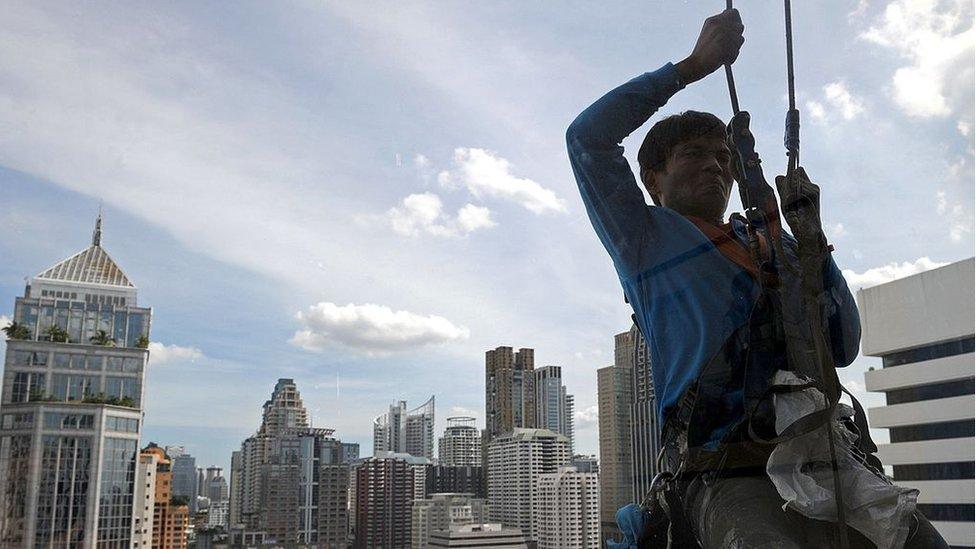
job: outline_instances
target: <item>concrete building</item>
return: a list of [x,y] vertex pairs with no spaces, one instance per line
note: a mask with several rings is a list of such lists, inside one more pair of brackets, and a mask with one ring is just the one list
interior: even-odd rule
[[599,488],[598,473],[579,473],[574,467],[561,467],[557,472],[541,474],[536,478],[536,496],[533,500],[533,516],[538,549],[599,549],[602,544],[600,531]]
[[488,519],[485,499],[474,498],[471,494],[443,493],[441,494],[432,494],[426,499],[418,499],[413,502],[411,528],[413,549],[425,549],[428,545],[430,535],[437,531],[447,531],[463,524],[482,523]]
[[7,338],[0,403],[0,547],[67,546],[81,548],[132,544],[134,485],[137,464],[145,367],[147,363],[151,309],[137,306],[137,288],[102,247],[101,217],[97,219],[90,246],[28,279],[23,296],[15,299],[12,325],[5,329]]
[[[196,462],[195,458],[185,452],[185,448],[181,446],[166,446],[164,449],[172,462],[173,481],[172,492],[175,497],[181,497],[186,498],[189,502],[191,515],[197,513],[197,499],[198,491],[197,482],[198,480]],[[169,449],[176,449],[176,455],[170,454]]]
[[561,372],[561,367],[549,365],[535,370],[534,377],[534,382],[536,394],[536,427],[553,431],[566,436],[569,440],[571,453],[574,447],[574,399],[572,395],[567,394],[566,388],[562,381]]
[[918,507],[953,547],[974,547],[974,535],[974,378],[974,259],[969,259],[888,283],[858,291],[857,299],[862,321],[862,353],[882,358],[882,368],[868,371],[865,376],[866,390],[885,393],[886,405],[868,410],[870,427],[888,429],[891,443],[879,445],[878,456],[886,466],[892,466],[894,481],[900,485],[920,489]]
[[597,456],[587,455],[573,455],[570,461],[570,465],[575,468],[579,473],[599,473],[600,471],[599,462]]
[[152,531],[152,549],[185,549],[188,544],[187,536],[189,524],[189,506],[185,504],[176,504],[172,498],[172,476],[171,461],[162,448],[151,443],[140,454],[145,455],[152,455],[156,457],[155,492],[154,496],[155,500]]
[[526,540],[520,529],[504,527],[500,524],[472,524],[462,525],[447,531],[438,531],[431,534],[427,547],[432,548],[500,549],[527,549]]
[[444,432],[444,436],[439,439],[438,450],[439,464],[451,466],[471,466],[478,467],[482,466],[481,455],[481,435],[475,424],[476,420],[472,417],[449,417],[447,421],[447,426]]
[[332,437],[333,430],[309,427],[307,413],[293,379],[279,379],[270,399],[265,404],[262,424],[257,433],[243,442],[240,453],[232,462],[232,477],[240,488],[233,489],[234,499],[228,504],[228,516],[233,511],[234,527],[244,539],[263,539],[269,543],[316,545],[321,548],[345,547],[348,529],[347,495],[349,479],[349,466],[343,462],[342,443]]
[[442,465],[438,464],[428,468],[426,472],[426,494],[445,493],[471,493],[477,498],[487,499],[487,484],[483,467]]
[[341,445],[341,455],[342,463],[352,463],[360,458],[360,445],[357,443],[349,443],[343,442]]
[[516,428],[536,428],[536,394],[534,386],[534,349],[524,348],[515,353],[511,347],[499,347],[493,350],[486,351],[486,436],[482,442],[485,446],[497,436],[509,433]]
[[223,529],[227,529],[228,523],[229,501],[224,500],[223,501],[211,502],[208,512],[206,524],[207,528],[212,529],[218,528]]
[[136,473],[132,543],[132,547],[138,549],[152,549],[153,521],[155,513],[156,475],[159,459],[158,453],[140,453]]
[[598,409],[601,486],[601,524],[604,537],[619,541],[621,534],[616,524],[615,516],[618,509],[633,501],[633,456],[631,447],[633,395],[633,368],[635,349],[635,329],[614,335],[614,364],[597,370]]
[[420,406],[412,410],[407,410],[406,401],[400,401],[390,406],[388,411],[375,418],[373,424],[373,448],[374,456],[384,452],[405,453],[434,460],[434,441],[435,399],[432,395],[429,400]]
[[657,473],[657,457],[660,451],[660,437],[653,383],[651,373],[650,354],[645,340],[635,324],[630,330],[634,351],[632,366],[631,433],[630,441],[632,466],[632,490],[630,502],[640,502],[648,490],[654,477]]
[[490,520],[511,527],[519,527],[529,540],[536,540],[532,503],[536,495],[536,481],[539,475],[557,472],[559,468],[568,465],[570,457],[569,442],[565,436],[543,429],[517,429],[507,434],[497,436],[488,446],[488,495]]
[[240,508],[241,502],[241,492],[243,480],[243,464],[241,450],[232,451],[231,462],[231,478],[229,490],[228,513],[228,529],[232,528],[242,524]]
[[358,549],[381,547],[388,549],[405,549],[411,547],[411,510],[415,495],[415,482],[416,466],[407,461],[405,454],[366,458],[355,466],[356,487],[354,501],[355,510],[354,547]]

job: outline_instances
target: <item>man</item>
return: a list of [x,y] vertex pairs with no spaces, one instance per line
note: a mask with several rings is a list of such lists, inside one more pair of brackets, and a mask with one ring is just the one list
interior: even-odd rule
[[[578,116],[566,133],[569,157],[592,224],[611,256],[636,322],[647,340],[659,415],[666,428],[662,442],[672,465],[693,451],[700,458],[678,485],[688,525],[704,548],[829,546],[835,526],[783,510],[783,501],[764,469],[772,447],[756,443],[756,435],[772,439],[776,434],[770,415],[746,413],[746,371],[768,373],[787,369],[785,344],[780,340],[777,353],[759,363],[751,352],[757,333],[771,333],[769,324],[756,315],[766,301],[760,287],[781,284],[783,296],[799,291],[800,278],[786,271],[779,280],[766,280],[751,256],[745,225],[740,217],[724,222],[734,178],[733,156],[726,142],[725,125],[712,114],[691,111],[661,120],[650,130],[639,152],[640,180],[656,206],[647,207],[619,143],[644,123],[676,92],[736,59],[743,40],[743,25],[735,9],[707,18],[690,57],[638,77],[609,92]],[[776,178],[787,221],[795,236],[783,235],[784,254],[796,262],[800,250],[818,250],[825,291],[819,300],[824,326],[818,327],[829,341],[834,366],[848,366],[858,353],[860,326],[856,305],[841,273],[829,255],[819,216],[819,188],[798,168],[795,181]],[[928,522],[914,511],[912,500],[901,539],[916,547],[947,547]],[[688,401],[693,403],[684,432],[668,428]],[[852,546],[873,546],[851,528]],[[760,239],[761,251],[771,245]]]

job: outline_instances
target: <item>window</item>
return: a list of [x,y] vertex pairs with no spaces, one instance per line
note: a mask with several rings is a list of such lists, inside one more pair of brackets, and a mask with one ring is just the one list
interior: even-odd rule
[[142,363],[142,359],[134,357],[125,357],[123,364],[123,372],[130,373],[137,373],[141,371]]
[[48,412],[44,414],[44,429],[58,429],[65,430],[69,429],[78,430],[91,430],[94,426],[94,415],[90,414],[74,414],[58,412]]
[[97,386],[98,388],[97,378],[90,376],[86,376],[74,374],[54,374],[52,382],[52,394],[57,400],[68,401],[82,400],[86,396],[93,395],[98,393]]
[[123,358],[115,356],[108,356],[106,362],[106,371],[113,372],[119,372],[123,371]]
[[25,372],[15,372],[11,390],[11,403],[21,403],[39,399],[44,396],[45,386],[45,376],[43,373]]
[[34,415],[31,411],[24,413],[17,413],[3,414],[2,419],[2,423],[3,429],[29,429],[33,427],[34,421]]
[[128,418],[109,416],[106,419],[106,430],[110,431],[119,432],[134,433],[138,432],[138,420],[133,418]]
[[976,342],[976,338],[970,337],[962,339],[943,343],[935,344],[900,352],[890,354],[882,357],[884,368],[936,359],[945,357],[974,352],[974,342]]

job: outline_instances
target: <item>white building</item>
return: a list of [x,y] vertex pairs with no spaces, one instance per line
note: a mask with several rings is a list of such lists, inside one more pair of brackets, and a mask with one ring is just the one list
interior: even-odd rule
[[892,466],[894,480],[899,485],[920,489],[919,508],[953,547],[974,547],[974,404],[974,262],[973,258],[858,292],[857,298],[862,320],[862,350],[865,355],[881,357],[884,367],[865,373],[866,390],[885,393],[886,405],[868,410],[871,428],[889,429],[890,443],[879,445],[878,456],[886,466]]
[[373,424],[373,439],[374,457],[382,452],[408,453],[414,456],[423,457],[434,460],[434,441],[435,399],[433,395],[427,402],[412,410],[407,410],[406,401],[400,401],[390,406],[388,412],[375,418]]
[[561,367],[549,365],[535,370],[536,412],[536,428],[547,429],[566,436],[569,441],[571,454],[574,448],[574,397],[568,394],[562,381],[561,372]]
[[447,531],[440,531],[432,533],[427,548],[460,548],[475,549],[480,548],[503,549],[524,549],[528,547],[524,536],[519,528],[512,528],[504,527],[500,524],[488,523],[490,524],[472,524],[462,525]]
[[472,417],[449,417],[447,421],[447,426],[444,432],[444,436],[439,439],[438,450],[439,464],[453,466],[468,466],[481,467],[481,435],[475,424],[476,420]]
[[570,459],[569,440],[563,435],[544,429],[518,429],[496,437],[488,446],[488,497],[490,520],[508,527],[520,528],[529,540],[535,539],[532,502],[536,495],[536,480],[541,474],[558,472],[559,468],[568,464]]
[[418,499],[413,502],[412,511],[411,531],[412,541],[411,545],[413,549],[425,549],[428,545],[429,538],[433,532],[450,530],[464,524],[482,523],[487,520],[487,506],[484,499],[475,498],[470,494],[445,493],[441,494],[431,494],[428,499]]
[[99,216],[90,246],[29,279],[23,296],[15,300],[13,324],[8,331],[0,405],[0,547],[62,547],[128,546],[132,544],[135,482],[151,310],[137,306],[137,288],[101,246],[101,220]]
[[209,528],[222,528],[226,529],[228,526],[228,522],[229,500],[222,500],[220,501],[212,501],[209,507],[206,526]]
[[578,472],[575,467],[562,467],[555,473],[540,474],[536,480],[536,496],[533,500],[533,513],[538,549],[598,549],[602,546],[600,531],[599,484],[598,474]]
[[140,454],[136,471],[132,547],[135,548],[148,549],[152,548],[153,520],[155,512],[155,500],[156,474],[159,457],[155,454]]

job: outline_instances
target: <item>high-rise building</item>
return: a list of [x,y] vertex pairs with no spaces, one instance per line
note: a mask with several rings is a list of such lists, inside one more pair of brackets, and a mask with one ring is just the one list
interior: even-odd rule
[[486,524],[470,524],[460,525],[447,531],[436,531],[430,535],[428,547],[435,548],[464,548],[473,549],[480,548],[503,549],[524,549],[528,547],[524,536],[520,529],[504,527],[500,524],[490,523]]
[[530,348],[523,348],[516,352],[510,347],[503,346],[486,352],[486,436],[482,443],[486,445],[497,436],[508,433],[517,428],[536,428],[536,394],[534,386],[534,350]]
[[222,468],[213,466],[207,468],[205,493],[204,496],[208,498],[212,504],[216,502],[225,501],[229,499],[229,487],[226,480],[222,474]]
[[101,217],[97,220],[90,246],[28,279],[23,297],[15,299],[13,323],[5,329],[7,340],[0,404],[3,413],[0,425],[0,547],[63,547],[127,546],[132,543],[134,484],[137,467],[145,366],[148,358],[151,309],[137,306],[137,288],[102,247]]
[[428,468],[426,472],[426,494],[445,493],[471,493],[474,497],[483,499],[487,498],[487,486],[483,467],[443,465],[437,464]]
[[520,528],[529,540],[536,540],[532,502],[536,495],[536,480],[540,474],[557,472],[559,468],[568,465],[570,456],[568,439],[562,435],[545,429],[516,429],[506,434],[497,436],[488,446],[488,496],[490,520],[507,526]]
[[380,547],[391,549],[405,549],[411,546],[411,510],[415,495],[415,475],[417,468],[408,461],[405,454],[382,457],[375,457],[364,459],[355,466],[356,486],[354,502],[355,510],[355,535],[354,548],[361,549]]
[[557,472],[541,474],[537,476],[533,515],[538,549],[599,549],[602,544],[600,535],[599,486],[598,474],[578,472],[574,467],[561,467]]
[[[191,515],[197,513],[197,494],[198,496],[196,459],[192,456],[186,453],[182,446],[166,446],[164,449],[172,462],[172,493],[174,497],[185,498],[188,502],[190,509]],[[175,456],[169,453],[169,448],[178,449]]]
[[549,365],[535,370],[536,412],[536,427],[553,431],[566,436],[570,444],[570,453],[574,447],[574,425],[573,421],[574,407],[574,400],[572,395],[568,395],[562,381],[561,372],[561,367]]
[[464,524],[483,523],[488,519],[485,499],[474,498],[471,494],[457,493],[432,494],[426,499],[418,499],[414,501],[412,509],[412,549],[427,549],[431,533],[438,531],[446,531]]
[[226,529],[228,526],[229,501],[223,500],[223,501],[211,502],[207,515],[206,527],[212,529],[217,528]]
[[970,259],[859,291],[857,297],[862,323],[862,353],[882,358],[882,368],[865,373],[866,390],[885,393],[886,405],[868,410],[870,427],[888,429],[890,444],[879,444],[878,456],[886,466],[892,466],[893,478],[897,485],[919,489],[918,507],[952,547],[974,547],[974,537],[974,397],[974,259]]
[[480,433],[475,424],[476,420],[472,417],[449,417],[447,421],[447,426],[444,432],[444,436],[440,438],[438,446],[439,464],[453,466],[481,466],[481,438]]
[[635,329],[615,334],[614,364],[597,370],[598,411],[600,452],[601,524],[604,538],[619,540],[621,534],[617,526],[615,517],[618,509],[633,501],[633,456],[631,447],[633,394],[633,365],[635,353]]
[[232,459],[232,476],[239,488],[234,488],[234,498],[229,505],[241,537],[245,539],[260,539],[281,544],[314,545],[321,547],[345,547],[347,532],[347,492],[349,480],[349,466],[343,462],[342,443],[332,437],[333,430],[309,427],[307,413],[293,379],[279,379],[270,399],[265,403],[262,424],[257,433],[243,442],[239,455]]
[[242,524],[240,510],[243,468],[242,455],[241,450],[232,451],[231,464],[231,478],[229,490],[228,513],[228,528],[232,529]]
[[158,453],[140,453],[136,473],[133,526],[132,547],[136,549],[152,549],[153,521],[155,513],[156,473],[159,461]]
[[155,501],[153,518],[152,539],[152,549],[185,549],[188,543],[187,534],[189,523],[189,509],[188,505],[174,501],[172,497],[172,476],[171,461],[162,448],[151,442],[141,453],[145,455],[154,455],[156,459],[155,492],[154,497]]
[[634,343],[634,355],[631,370],[632,374],[631,425],[632,492],[630,501],[637,502],[642,501],[657,472],[657,459],[660,449],[660,437],[654,389],[651,373],[650,353],[645,339],[635,324],[631,329],[631,339]]
[[341,445],[341,449],[342,463],[351,463],[359,459],[360,455],[360,445],[357,443],[347,443],[343,442]]
[[416,456],[434,460],[434,440],[435,400],[433,396],[427,402],[412,410],[407,410],[406,401],[400,401],[390,406],[388,411],[375,418],[373,424],[373,451],[375,456],[382,452],[406,453]]
[[569,464],[573,467],[576,468],[577,472],[584,473],[600,473],[599,462],[598,457],[591,455],[573,455]]

